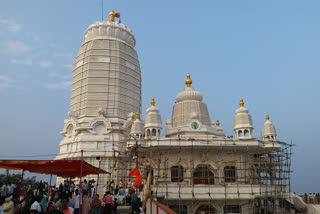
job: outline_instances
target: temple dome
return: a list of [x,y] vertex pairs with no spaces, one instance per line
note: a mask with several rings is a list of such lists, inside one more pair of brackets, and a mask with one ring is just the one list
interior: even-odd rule
[[136,119],[133,123],[131,127],[130,135],[135,136],[141,138],[144,134],[144,125],[143,121],[140,120],[140,116],[138,112],[136,114]]
[[160,114],[159,115],[160,111],[156,106],[155,108],[155,100],[153,96],[152,98],[151,105],[152,106],[147,109],[147,114],[145,118],[145,123],[144,127],[145,133],[145,137],[149,138],[150,137],[160,137],[161,135],[162,126],[162,122]]
[[262,131],[262,136],[264,140],[268,140],[266,139],[272,140],[276,140],[276,136],[277,136],[275,128],[272,123],[269,119],[269,115],[267,113],[266,118],[266,122],[264,124]]
[[211,122],[206,104],[202,102],[203,96],[199,91],[197,91],[191,87],[192,81],[190,78],[190,74],[188,74],[185,82],[187,86],[185,89],[176,96],[176,102],[173,108],[172,118],[167,120],[166,136],[170,136],[182,134],[182,133],[195,135],[196,134],[206,134],[221,135],[221,132],[218,132]]
[[123,24],[115,22],[109,21],[99,21],[92,24],[91,24],[85,32],[84,35],[85,42],[87,42],[94,39],[104,39],[115,40],[123,42],[133,47],[135,46],[136,42],[135,38],[131,30]]
[[240,108],[235,111],[236,115],[234,116],[233,123],[233,131],[235,131],[235,134],[237,138],[243,138],[241,137],[247,138],[252,137],[253,125],[252,121],[251,116],[249,113],[248,109],[244,107],[244,103],[242,97],[240,100]]
[[178,102],[182,102],[188,100],[202,101],[203,97],[203,96],[200,92],[195,90],[191,87],[186,87],[185,89],[176,96],[176,101]]

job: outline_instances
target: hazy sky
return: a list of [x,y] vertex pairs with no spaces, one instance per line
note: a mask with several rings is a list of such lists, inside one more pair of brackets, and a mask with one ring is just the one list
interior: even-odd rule
[[[185,88],[186,74],[190,72],[194,88],[202,92],[211,117],[219,120],[227,135],[232,135],[232,124],[234,113],[238,106],[240,96],[244,98],[245,105],[251,113],[255,127],[254,135],[259,138],[267,112],[275,126],[280,140],[295,144],[292,161],[292,190],[298,192],[320,192],[319,182],[320,178],[319,156],[320,144],[318,136],[320,125],[319,44],[320,32],[319,24],[320,16],[320,1],[282,0],[254,1],[256,0],[176,1],[124,0],[110,1],[104,0],[104,19],[111,9],[121,13],[122,23],[126,25],[134,32],[137,42],[136,49],[138,53],[142,72],[143,117],[153,95],[156,99],[157,105],[160,109],[163,121],[171,116],[176,94]],[[33,0],[25,1],[11,0],[0,2],[0,113],[1,159],[53,159],[59,150],[60,134],[69,109],[72,71],[72,64],[79,48],[83,42],[83,33],[90,24],[101,19],[101,0]]]

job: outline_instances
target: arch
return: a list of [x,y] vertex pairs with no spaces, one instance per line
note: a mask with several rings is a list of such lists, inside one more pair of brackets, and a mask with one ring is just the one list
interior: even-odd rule
[[156,130],[157,129],[152,129],[152,136],[156,136],[156,132],[157,134]]
[[195,213],[198,214],[215,214],[217,213],[216,209],[215,209],[209,205],[200,205],[197,209]]
[[249,131],[248,130],[244,130],[244,136],[248,137],[249,135]]
[[171,169],[171,181],[174,182],[182,182],[184,179],[184,169],[183,167],[178,165],[179,166],[172,166]]
[[147,136],[150,136],[150,129],[147,129]]
[[214,176],[213,172],[209,169],[209,165],[202,164],[204,165],[198,165],[196,169],[194,170],[193,175],[193,184],[215,184],[214,177]]
[[238,132],[238,136],[241,137],[243,136],[243,134],[242,130],[239,130]]
[[74,129],[74,127],[72,123],[71,123],[67,126],[66,131],[66,132],[68,136],[72,136]]
[[224,179],[226,183],[232,183],[236,181],[236,167],[234,166],[228,166],[224,167]]

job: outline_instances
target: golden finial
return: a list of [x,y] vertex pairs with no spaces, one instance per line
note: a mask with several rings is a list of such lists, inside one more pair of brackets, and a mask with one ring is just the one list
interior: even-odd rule
[[115,22],[114,21],[115,14],[113,9],[109,14],[109,21]]
[[218,119],[216,122],[216,127],[219,127],[220,125],[220,123]]
[[189,87],[190,87],[192,83],[192,80],[190,79],[190,75],[188,72],[187,76],[187,80],[185,82],[188,88]]
[[266,114],[266,120],[269,120],[269,116],[270,115]]
[[139,119],[140,121],[140,116],[139,112],[136,112],[136,119]]
[[155,106],[155,101],[154,97],[152,97],[151,104],[151,106]]
[[239,102],[240,106],[240,107],[244,107],[244,105],[243,98],[240,98],[240,104]]

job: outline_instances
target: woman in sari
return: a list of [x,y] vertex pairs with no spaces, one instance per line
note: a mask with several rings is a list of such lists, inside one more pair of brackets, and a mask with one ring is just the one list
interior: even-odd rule
[[83,197],[82,200],[82,206],[81,213],[84,214],[88,214],[90,211],[90,198],[88,196],[88,192],[85,192]]
[[100,195],[96,194],[93,201],[92,200],[91,206],[92,210],[92,214],[100,214],[101,200],[99,200],[99,196]]

